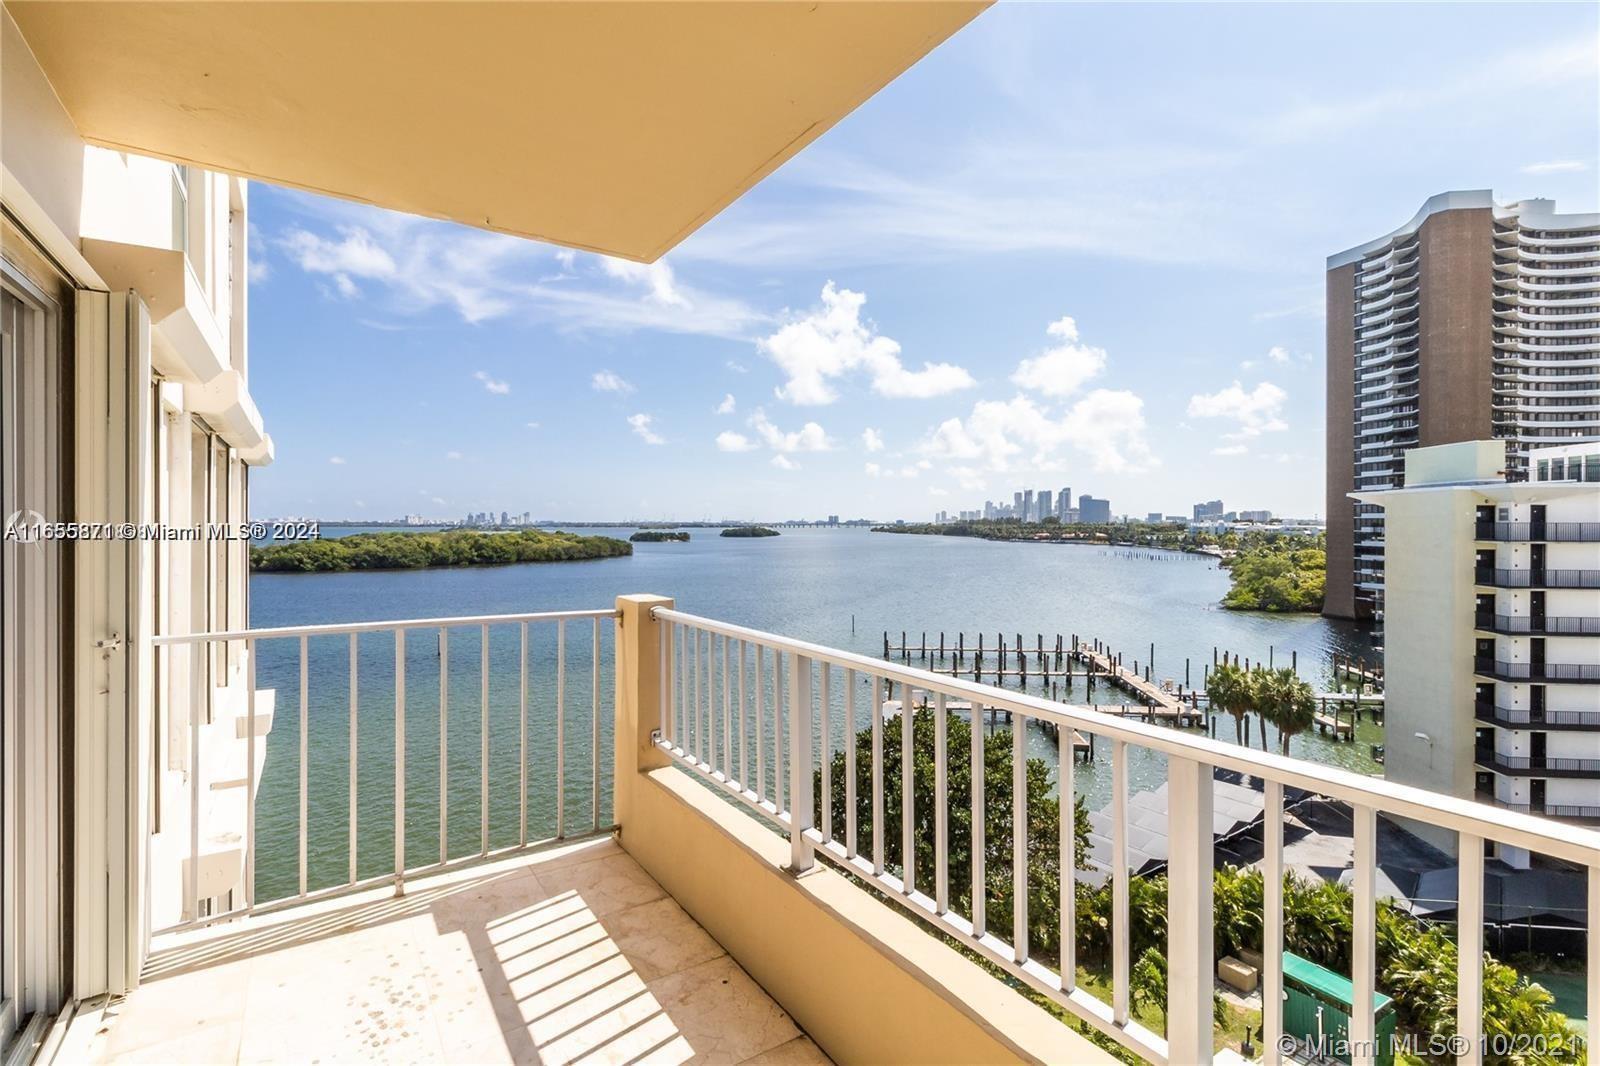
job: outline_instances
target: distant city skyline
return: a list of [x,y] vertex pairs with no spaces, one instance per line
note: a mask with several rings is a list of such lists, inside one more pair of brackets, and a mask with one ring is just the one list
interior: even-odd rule
[[[1500,6],[1185,5],[1161,12],[1116,5],[997,5],[655,264],[639,265],[252,183],[250,249],[252,390],[277,443],[277,462],[252,477],[250,503],[256,514],[459,516],[493,508],[604,520],[841,514],[918,518],[1028,486],[1082,485],[1126,514],[1187,513],[1199,492],[1298,517],[1324,516],[1324,265],[1327,256],[1390,229],[1430,195],[1483,187],[1506,199],[1553,197],[1569,212],[1596,211],[1600,128],[1592,5]],[[1348,60],[1376,39],[1408,41],[1407,60],[1349,76]]]

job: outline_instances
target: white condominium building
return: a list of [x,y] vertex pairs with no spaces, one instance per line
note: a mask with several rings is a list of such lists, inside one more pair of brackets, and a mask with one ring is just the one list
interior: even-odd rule
[[[1600,443],[1528,450],[1529,481],[1506,480],[1507,446],[1501,441],[1478,441],[1416,449],[1406,453],[1404,487],[1356,497],[1383,510],[1388,537],[1385,577],[1386,777],[1546,816],[1600,821]],[[1502,848],[1501,857],[1512,863],[1526,862],[1526,853]]]

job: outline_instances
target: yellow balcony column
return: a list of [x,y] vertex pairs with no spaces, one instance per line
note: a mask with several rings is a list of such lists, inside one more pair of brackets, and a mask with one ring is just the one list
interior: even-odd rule
[[632,812],[632,798],[641,773],[670,765],[669,757],[655,745],[655,734],[663,728],[663,716],[667,703],[669,649],[663,643],[669,627],[653,618],[653,608],[673,609],[674,599],[646,594],[619,596],[616,601],[618,613],[615,625],[616,677],[614,748],[614,821],[626,831]]

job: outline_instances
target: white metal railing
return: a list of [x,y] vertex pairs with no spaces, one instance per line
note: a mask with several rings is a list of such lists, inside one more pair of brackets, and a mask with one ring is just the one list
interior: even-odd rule
[[[1495,841],[1578,864],[1588,870],[1588,913],[1600,915],[1600,832],[1122,718],[659,607],[662,703],[658,745],[675,761],[780,827],[789,836],[793,869],[804,872],[819,853],[1150,1062],[1210,1062],[1213,1035],[1212,770],[1232,770],[1263,781],[1263,1052],[1268,1063],[1282,1062],[1283,848],[1284,788],[1295,788],[1349,804],[1354,817],[1354,848],[1351,1041],[1355,1063],[1371,1063],[1377,1046],[1373,1003],[1376,986],[1376,817],[1380,812],[1457,832],[1460,858],[1457,1033],[1467,1038],[1459,1062],[1480,1063],[1483,1051],[1482,950],[1484,841]],[[1027,831],[1023,724],[1032,720],[1061,730],[1060,795],[1074,796],[1071,730],[1107,739],[1112,751],[1112,1002],[1108,1005],[1077,986],[1072,866],[1074,821],[1070,798],[1061,810],[1060,959],[1054,969],[1034,957],[1029,941],[1027,847],[1014,847],[1012,929],[995,931],[987,927],[984,900],[984,762],[980,718],[994,710],[1013,720],[1013,843]],[[1130,1017],[1128,747],[1141,747],[1167,758],[1169,797],[1168,998],[1166,1039]],[[911,711],[902,721],[901,871],[885,865],[884,702],[891,687],[900,686],[903,709],[923,699],[935,713],[933,894],[917,888],[928,880],[915,869]],[[970,703],[972,719],[972,903],[966,915],[950,909],[947,783],[951,759],[967,756],[947,749],[945,712],[952,699]],[[870,727],[871,840],[858,837],[856,729]],[[836,839],[831,774],[834,745],[843,737],[844,839]],[[1600,985],[1590,963],[1588,1016],[1600,1017]],[[1600,922],[1590,919],[1588,958],[1600,960]],[[844,684],[842,701],[833,699],[835,678]],[[820,767],[820,795],[813,795],[813,772]],[[856,697],[865,679],[866,707]]]
[[[188,809],[187,863],[182,878],[182,918],[157,932],[169,932],[373,886],[392,883],[400,894],[409,875],[443,869],[570,837],[615,828],[602,817],[602,722],[610,717],[611,699],[602,700],[602,622],[617,617],[615,608],[250,629],[157,636],[151,640],[169,672],[176,649],[204,649],[189,654],[191,705],[184,772]],[[348,645],[347,704],[345,728],[347,857],[344,879],[313,889],[309,873],[313,697],[312,648],[340,656],[339,642]],[[464,627],[477,630],[479,647],[478,744],[480,823],[476,851],[452,856],[450,841],[450,631]],[[380,670],[377,688],[392,688],[392,720],[387,716],[387,693],[379,692],[377,723],[392,731],[392,750],[381,753],[392,765],[392,793],[378,799],[392,805],[393,865],[379,875],[362,877],[358,862],[361,800],[360,741],[363,722],[374,725],[373,700],[363,706],[362,658],[387,664],[388,651],[362,647],[362,635],[393,636],[393,670]],[[423,680],[438,700],[437,777],[438,859],[427,863],[407,861],[407,751],[407,698],[408,658],[438,661]],[[272,898],[257,899],[258,841],[257,785],[269,749],[274,759],[297,758],[296,888]],[[243,840],[243,880],[224,894],[201,894],[202,822],[207,803],[201,785],[210,780],[210,789],[244,788],[243,825],[232,828]],[[516,652],[517,773],[515,782],[491,782],[491,637],[512,629]],[[578,827],[570,824],[568,786],[570,625],[590,630],[588,651],[578,668],[587,674],[589,694],[577,725],[588,733],[588,811]],[[269,642],[290,642],[298,650],[297,736],[291,740],[271,739],[272,721],[286,718],[280,707],[264,719],[259,710],[258,647]],[[220,715],[209,692],[211,651],[218,645],[243,646],[243,711],[235,724]],[[553,763],[552,795],[540,798],[553,806],[553,834],[538,839],[530,835],[530,767],[533,748],[542,747],[546,770]],[[235,725],[244,750],[242,779],[209,779],[224,769],[203,763],[202,729],[222,727],[232,739]],[[515,844],[491,848],[491,788],[497,797],[513,786],[517,791]],[[553,655],[544,662],[547,708],[539,708],[539,692],[530,688],[538,665],[530,658],[530,627],[537,637],[541,626],[554,631]],[[553,736],[530,743],[530,712],[553,718]],[[409,633],[437,632],[437,644],[407,648]],[[509,837],[511,826],[500,825],[495,835]]]

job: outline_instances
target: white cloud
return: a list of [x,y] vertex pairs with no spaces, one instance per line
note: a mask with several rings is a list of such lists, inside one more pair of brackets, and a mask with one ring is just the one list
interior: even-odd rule
[[952,418],[940,424],[920,447],[929,456],[980,464],[990,470],[1005,471],[1019,463],[1040,471],[1064,469],[1069,451],[1087,457],[1098,472],[1138,473],[1160,464],[1147,443],[1142,398],[1126,390],[1096,389],[1054,416],[1028,397],[1019,395],[1008,401],[979,401],[966,419]]
[[437,496],[431,497],[431,502],[440,506],[446,506],[447,502],[442,498]]
[[884,471],[880,464],[870,462],[865,464],[864,471],[867,476],[876,478],[882,476]]
[[779,453],[816,452],[829,450],[832,445],[823,428],[817,422],[807,422],[798,431],[784,432],[770,422],[764,412],[759,409],[749,418],[749,424],[768,447]]
[[1225,436],[1231,440],[1252,438],[1265,433],[1287,430],[1288,426],[1282,417],[1282,409],[1288,397],[1286,391],[1271,382],[1263,382],[1247,392],[1239,381],[1235,381],[1229,386],[1214,393],[1192,395],[1187,408],[1188,417],[1226,419],[1236,423],[1236,429]]
[[1291,357],[1287,349],[1282,346],[1272,346],[1268,351],[1267,358],[1272,361],[1281,365],[1289,362]]
[[447,452],[446,457],[449,460],[460,460],[463,458],[463,454],[459,451],[452,450],[452,451]]
[[509,394],[511,390],[510,385],[506,382],[492,378],[487,372],[480,370],[474,373],[474,378],[483,383],[486,390],[492,394],[501,395]]
[[774,361],[786,375],[786,383],[775,391],[779,397],[797,405],[825,405],[839,398],[831,382],[856,370],[864,370],[870,375],[872,391],[889,398],[923,398],[947,394],[976,384],[967,370],[953,364],[924,362],[920,370],[908,370],[900,360],[900,345],[860,318],[865,295],[837,287],[829,280],[821,291],[822,306],[786,323],[774,333],[756,342],[760,351]]
[[1573,173],[1586,171],[1588,167],[1587,163],[1577,160],[1560,160],[1539,162],[1526,165],[1520,168],[1521,173],[1534,176],[1561,173]]
[[949,494],[948,490],[938,487],[930,487],[927,493],[931,496],[940,497],[948,496]]
[[532,430],[536,430],[540,428],[540,423],[535,421],[530,421],[526,423],[526,427]]
[[719,415],[725,415],[734,413],[736,408],[736,401],[734,396],[730,393],[725,396],[715,409],[715,413]]
[[1065,397],[1077,392],[1084,384],[1104,371],[1107,361],[1106,351],[1102,348],[1078,344],[1079,334],[1074,318],[1063,317],[1047,326],[1047,333],[1061,342],[1035,358],[1024,359],[1010,378],[1019,387],[1050,397]]
[[346,461],[343,457],[335,455],[330,457],[328,461],[333,465],[345,465]]
[[720,451],[737,453],[753,450],[757,447],[756,443],[744,434],[731,431],[725,431],[718,434],[715,441],[717,447]]
[[651,415],[643,413],[638,413],[627,417],[627,422],[637,436],[650,445],[660,445],[665,444],[665,439],[655,432],[652,427],[653,419]]
[[1233,445],[1222,446],[1211,449],[1211,454],[1217,456],[1240,456],[1248,453],[1248,447],[1242,444],[1235,444]]
[[687,309],[691,302],[677,287],[673,271],[664,259],[651,264],[645,264],[600,255],[600,265],[608,276],[643,286],[648,290],[648,298],[661,306]]
[[865,450],[870,453],[881,451],[885,445],[882,437],[876,429],[870,427],[863,429],[862,440]]
[[330,277],[341,296],[351,298],[359,293],[354,278],[381,280],[393,278],[397,270],[394,258],[375,241],[371,233],[361,227],[341,226],[339,239],[329,239],[302,229],[293,229],[281,241],[283,249],[305,271]]
[[771,316],[735,298],[698,291],[678,278],[664,261],[647,266],[561,249],[531,241],[373,207],[327,200],[283,189],[271,192],[305,220],[276,239],[263,238],[259,247],[277,249],[307,272],[327,278],[332,292],[352,300],[371,287],[399,315],[412,316],[440,306],[449,309],[473,324],[514,313],[539,321],[549,321],[564,329],[621,331],[654,330],[748,340]]
[[632,384],[610,370],[602,370],[595,373],[591,378],[592,387],[598,391],[625,394],[631,393],[636,390]]
[[783,470],[790,471],[799,469],[800,465],[782,454],[777,454],[772,457],[771,462],[773,466]]

